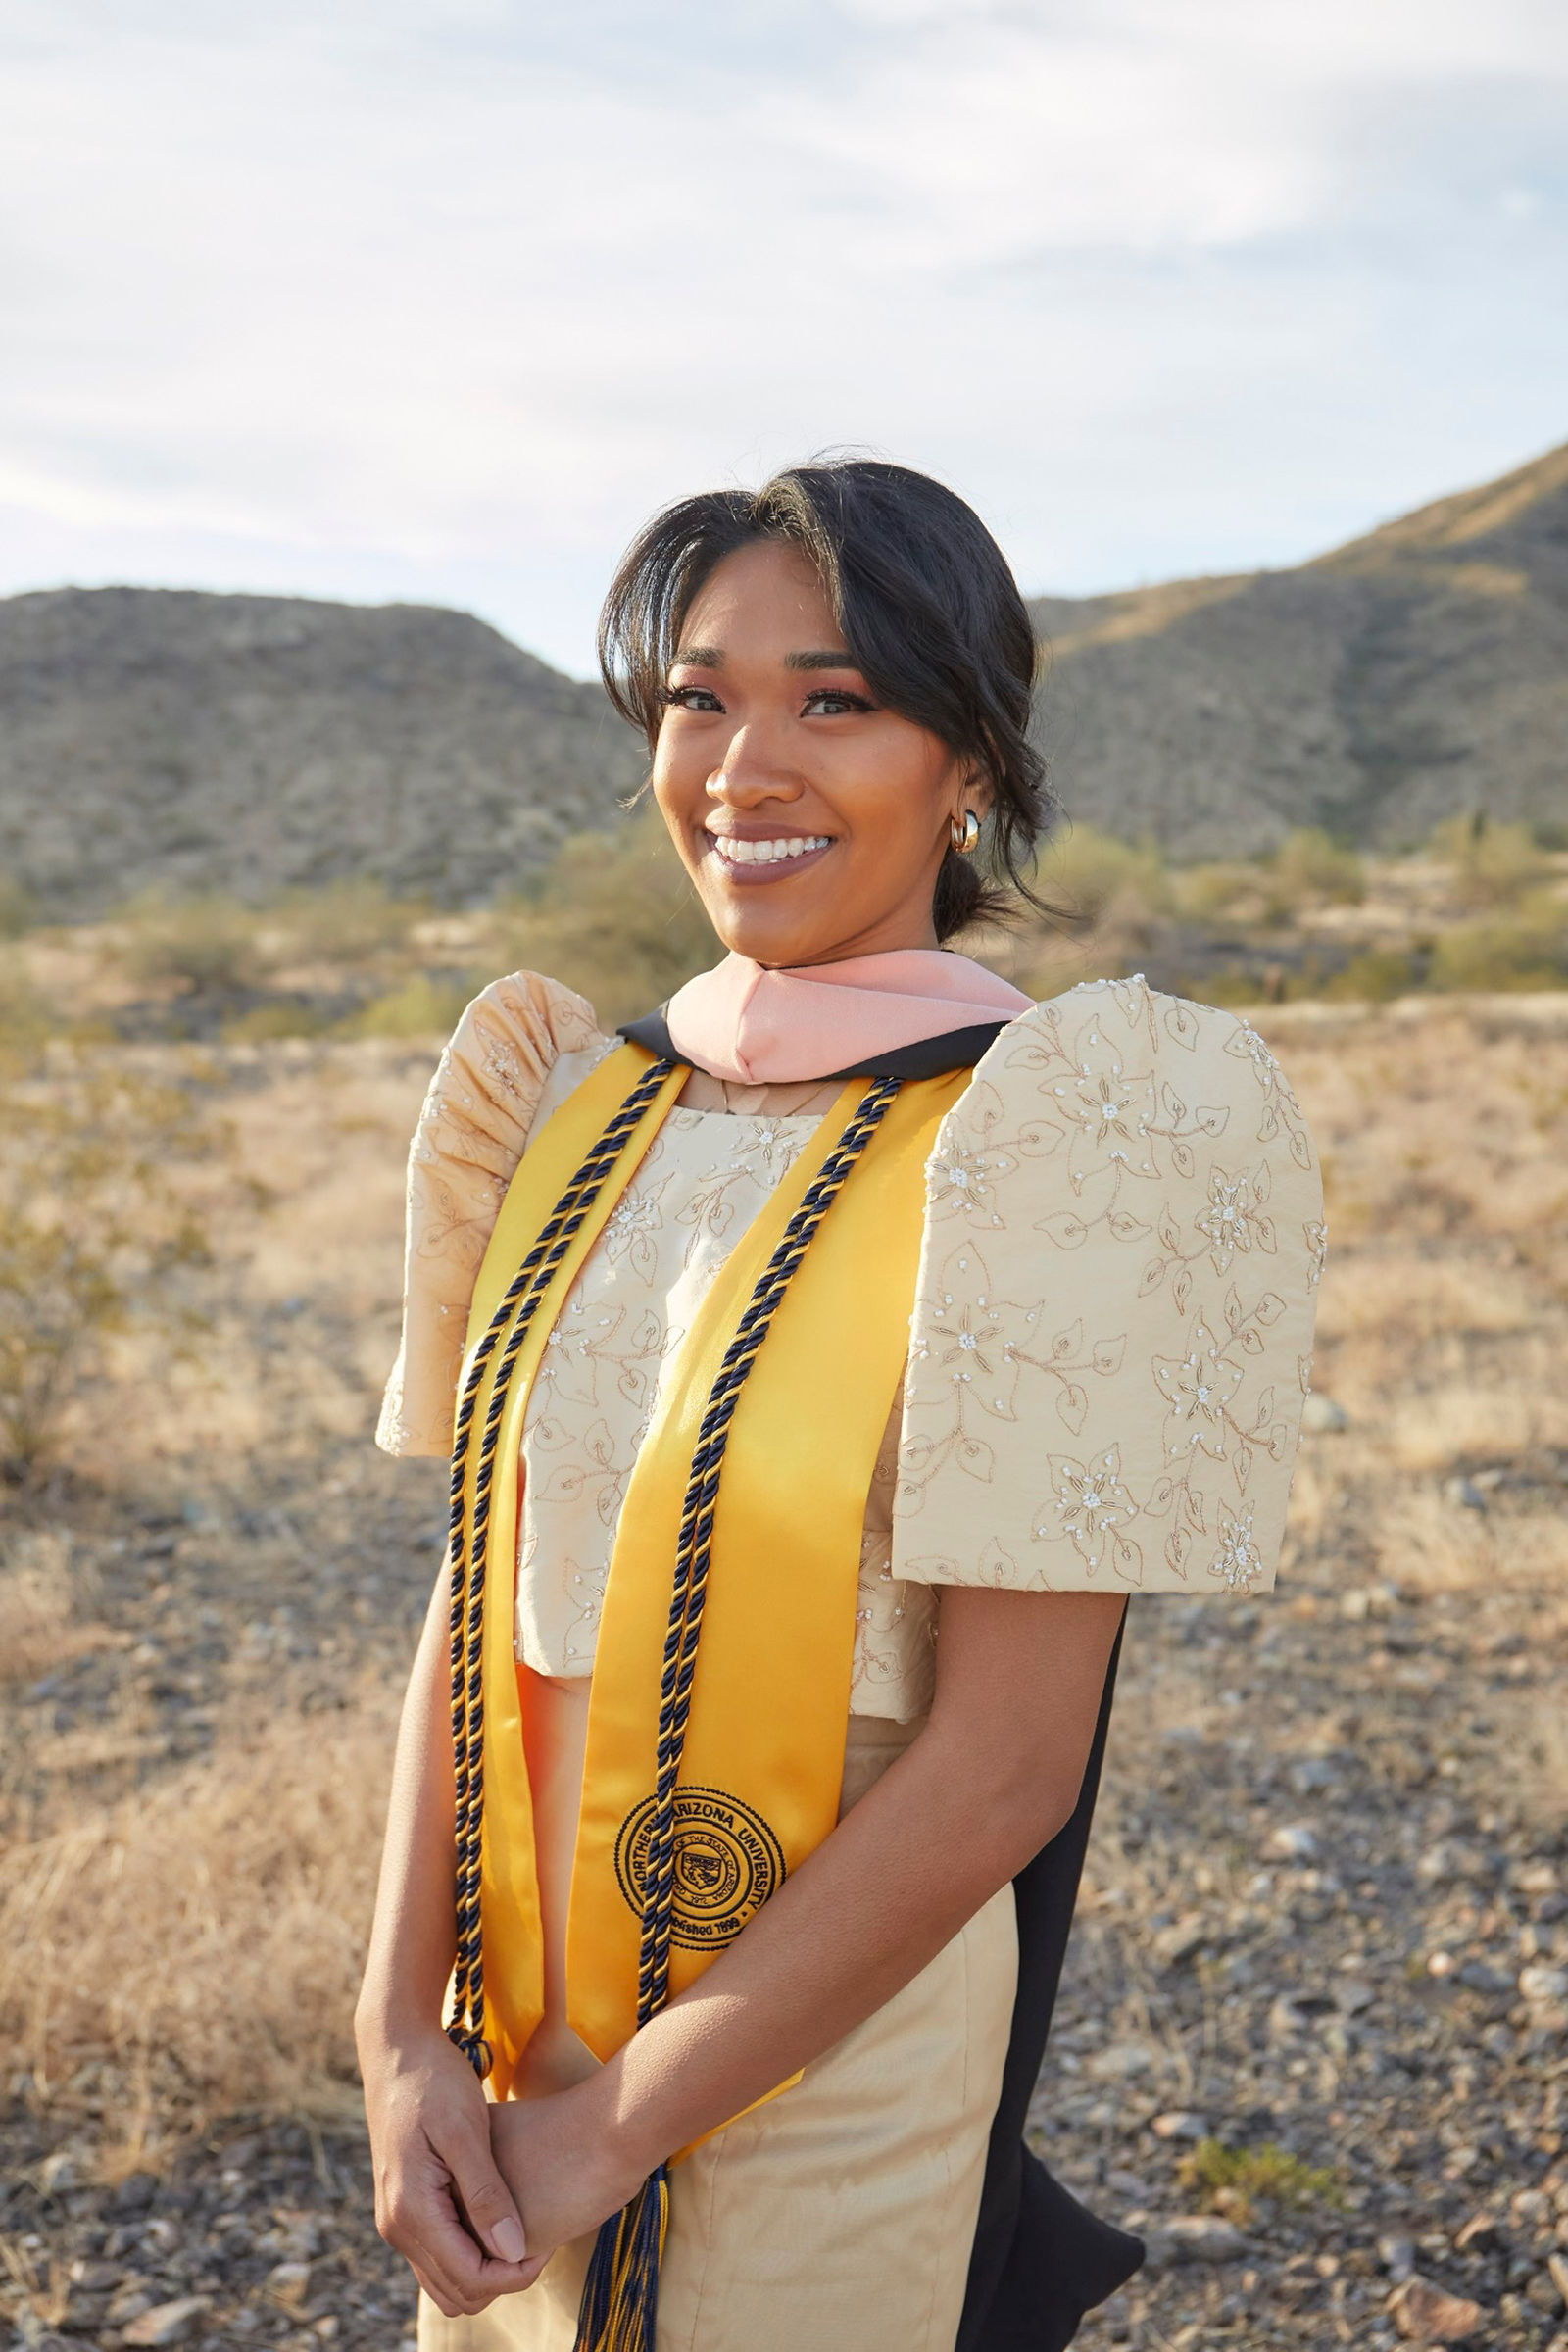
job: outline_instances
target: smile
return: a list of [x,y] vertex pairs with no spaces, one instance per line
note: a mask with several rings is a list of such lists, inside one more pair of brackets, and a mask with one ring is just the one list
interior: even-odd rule
[[833,837],[819,834],[756,838],[709,833],[704,833],[710,853],[735,880],[753,883],[773,879],[784,869],[794,870],[817,860],[832,845]]

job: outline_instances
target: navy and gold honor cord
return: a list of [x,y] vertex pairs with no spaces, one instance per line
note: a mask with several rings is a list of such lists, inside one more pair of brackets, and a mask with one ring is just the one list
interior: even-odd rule
[[[451,1481],[452,1706],[457,1784],[457,1954],[454,2012],[446,2031],[483,2078],[492,2056],[484,2036],[480,1896],[483,1799],[481,1665],[490,1490],[498,1432],[515,1360],[544,1292],[629,1137],[676,1063],[666,1057],[651,1064],[578,1168],[492,1317],[474,1353],[457,1416]],[[891,1077],[873,1080],[828,1159],[808,1189],[758,1282],[709,1396],[684,1498],[661,1684],[655,1797],[646,1862],[636,2018],[640,2029],[667,2000],[675,1876],[674,1803],[696,1668],[720,1475],[730,1428],[742,1389],[790,1282],[823,1218],[897,1095],[900,1081]],[[668,2220],[668,2168],[662,2162],[624,2209],[602,2224],[587,2272],[574,2352],[654,2352],[659,2270]],[[465,1539],[465,1496],[477,1396],[495,1349],[514,1310],[480,1437],[470,1541]]]
[[[457,1412],[451,1471],[449,1514],[451,1699],[456,1781],[456,1959],[453,2015],[446,2032],[483,2079],[489,2073],[493,2055],[483,2034],[484,2005],[480,1915],[483,1787],[482,1642],[491,1489],[498,1434],[514,1367],[544,1293],[632,1132],[676,1064],[666,1057],[651,1064],[578,1168],[499,1303],[474,1352]],[[471,1533],[466,1529],[465,1495],[477,1397],[496,1348],[514,1310],[516,1317],[503,1349],[479,1444]]]

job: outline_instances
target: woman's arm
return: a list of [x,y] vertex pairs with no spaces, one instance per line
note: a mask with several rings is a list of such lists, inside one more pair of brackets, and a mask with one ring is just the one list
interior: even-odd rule
[[929,1724],[715,1962],[590,2080],[553,2098],[494,2108],[491,2121],[498,2156],[521,2202],[531,2244],[541,2249],[576,2234],[621,2204],[655,2164],[728,2120],[839,2040],[907,1983],[1068,1820],[1078,1799],[1124,1596],[1114,1593],[1033,1593],[951,1588],[942,1593],[936,1691]]
[[454,1764],[449,1700],[449,1573],[445,1564],[435,1586],[402,1712],[382,1863],[368,1962],[355,2021],[374,2161],[377,2229],[411,2263],[420,2283],[448,2315],[481,2310],[494,2296],[530,2283],[541,2264],[522,2260],[526,2244],[516,2208],[491,2155],[488,2103],[472,2069],[442,2030],[443,2003],[454,1956],[455,1860]]

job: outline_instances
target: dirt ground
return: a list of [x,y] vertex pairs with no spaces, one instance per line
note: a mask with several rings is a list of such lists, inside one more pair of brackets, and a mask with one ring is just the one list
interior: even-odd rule
[[[1131,2286],[1084,2324],[1085,2347],[1321,2347],[1450,2342],[1568,2351],[1568,996],[1267,1007],[1254,1015],[1300,1093],[1326,1160],[1330,1231],[1314,1387],[1277,1592],[1254,1600],[1134,1598],[1088,1873],[1035,2121],[1041,2151],[1094,2208],[1144,2232],[1151,2258]],[[195,1095],[223,1144],[180,1177],[217,1247],[168,1282],[183,1322],[126,1329],[79,1378],[54,1465],[6,1495],[0,1529],[0,2315],[18,2345],[400,2346],[413,2341],[412,2282],[374,2235],[349,2028],[398,1696],[443,1538],[442,1465],[385,1461],[368,1439],[395,1343],[403,1152],[433,1055],[431,1045],[283,1043],[118,1049]]]

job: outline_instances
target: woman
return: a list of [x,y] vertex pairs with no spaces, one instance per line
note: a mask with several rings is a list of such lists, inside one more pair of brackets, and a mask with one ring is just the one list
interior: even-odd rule
[[600,641],[611,695],[649,737],[655,797],[726,954],[656,1013],[608,1037],[583,1000],[535,973],[499,980],[471,1005],[436,1071],[412,1150],[405,1335],[377,1437],[394,1453],[454,1451],[453,1536],[409,1689],[359,2034],[377,2174],[378,2226],[417,2274],[420,2346],[521,2352],[642,2344],[662,2352],[944,2352],[1063,2345],[1143,2252],[1061,2191],[1020,2142],[1082,1863],[1129,1592],[1255,1592],[1271,1587],[1306,1375],[1323,1225],[1313,1152],[1278,1065],[1245,1021],[1128,982],[1084,985],[1038,1005],[943,943],[1015,883],[1048,811],[1027,724],[1035,645],[1003,556],[964,503],[908,469],[855,460],[675,505],[635,542],[610,594]]

